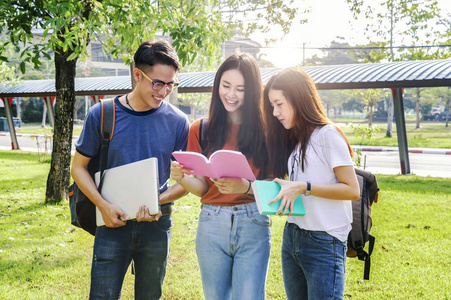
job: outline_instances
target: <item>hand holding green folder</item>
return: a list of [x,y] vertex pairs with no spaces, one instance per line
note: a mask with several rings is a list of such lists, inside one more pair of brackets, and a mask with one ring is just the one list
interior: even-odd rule
[[[265,181],[256,180],[252,184],[254,194],[259,211],[261,215],[275,215],[279,208],[282,200],[280,200],[270,205],[268,203],[276,197],[279,193],[281,189],[280,184],[276,182],[272,181]],[[305,216],[305,211],[302,200],[300,194],[296,199],[293,205],[293,211],[292,216]],[[287,214],[291,213],[289,209]]]

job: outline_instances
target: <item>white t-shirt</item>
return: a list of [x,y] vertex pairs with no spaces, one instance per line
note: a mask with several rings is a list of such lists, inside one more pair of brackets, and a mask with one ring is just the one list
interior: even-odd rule
[[[311,136],[306,151],[306,158],[304,166],[304,172],[301,170],[299,145],[295,148],[288,161],[288,172],[291,181],[309,181],[313,184],[333,184],[338,183],[333,168],[340,166],[352,166],[353,164],[346,141],[339,131],[332,125],[327,125],[320,128],[315,129]],[[288,222],[297,224],[302,229],[314,231],[324,231],[344,242],[346,240],[351,229],[352,217],[352,205],[351,200],[335,200],[313,196],[309,196],[301,195],[306,212],[305,216],[300,217],[296,216],[289,216],[287,220]]]

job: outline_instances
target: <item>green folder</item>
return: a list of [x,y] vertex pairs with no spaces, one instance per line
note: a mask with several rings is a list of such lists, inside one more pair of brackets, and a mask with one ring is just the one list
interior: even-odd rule
[[[252,184],[254,194],[256,201],[260,214],[265,215],[275,215],[280,206],[281,200],[278,201],[269,205],[268,203],[276,197],[280,191],[281,188],[279,183],[271,181],[267,181],[255,180]],[[294,203],[292,216],[305,216],[305,211],[302,200],[301,195],[299,195],[296,199]],[[290,211],[289,209],[287,215]]]

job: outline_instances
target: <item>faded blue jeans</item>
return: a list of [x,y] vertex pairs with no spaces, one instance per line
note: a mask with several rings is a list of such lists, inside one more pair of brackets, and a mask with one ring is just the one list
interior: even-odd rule
[[126,225],[118,228],[98,227],[95,236],[91,274],[91,284],[90,299],[119,299],[124,277],[133,258],[135,273],[135,299],[158,299],[161,297],[163,280],[165,276],[171,236],[172,216],[163,216],[156,222],[147,222],[127,221]]
[[344,299],[345,275],[345,270],[347,246],[347,242],[343,242],[325,232],[319,231],[310,231],[301,229],[295,224],[287,222],[284,227],[282,250],[282,263],[283,277],[288,300],[297,299],[319,300],[328,299]]
[[199,219],[196,241],[196,250],[200,268],[205,299],[210,300],[242,299],[257,300],[265,299],[265,289],[270,251],[270,220],[269,216],[260,215],[255,203],[234,206],[218,206],[203,204]]

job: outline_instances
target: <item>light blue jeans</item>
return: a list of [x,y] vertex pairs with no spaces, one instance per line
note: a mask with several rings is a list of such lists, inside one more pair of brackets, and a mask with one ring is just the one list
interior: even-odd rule
[[242,299],[257,300],[265,298],[265,288],[270,252],[270,220],[269,216],[260,215],[255,203],[234,206],[218,206],[203,204],[199,219],[196,241],[196,250],[200,268],[205,299],[210,300]]
[[325,232],[319,231],[308,231],[300,228],[295,224],[286,222],[283,235],[282,254],[282,263],[283,277],[288,300],[297,299],[319,300],[328,299],[344,299],[345,275],[346,254],[347,250],[347,243],[341,241]]

